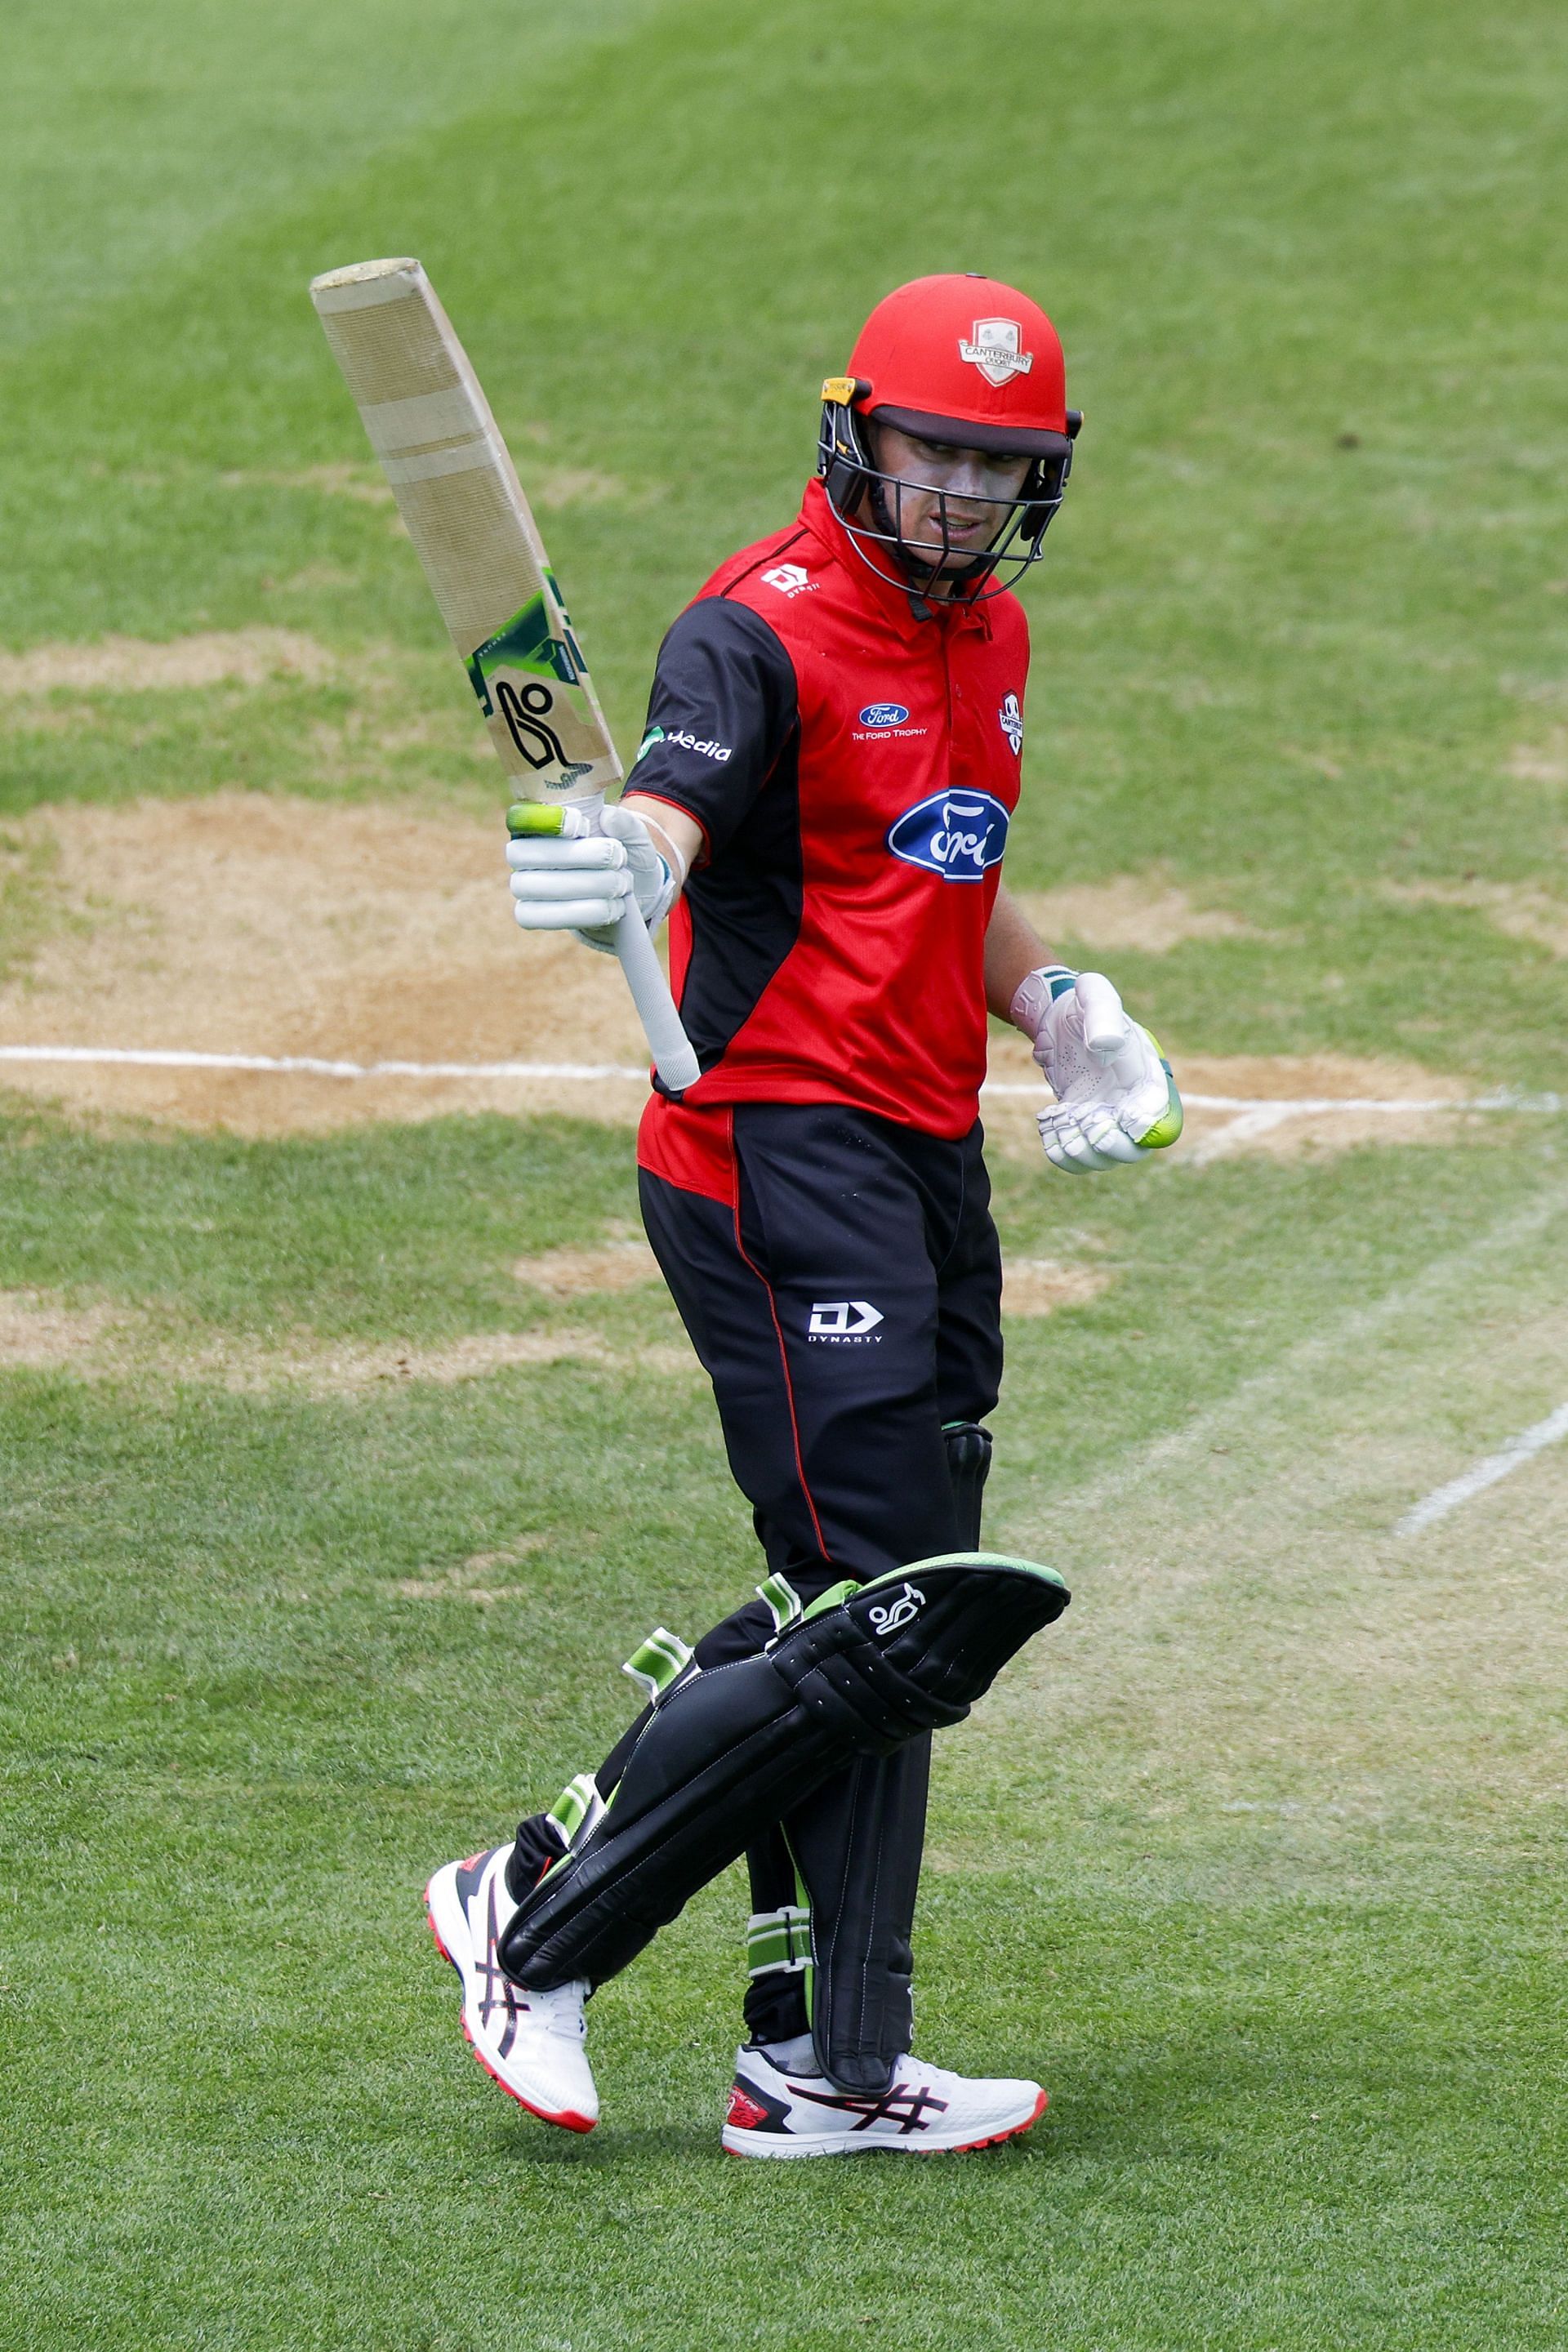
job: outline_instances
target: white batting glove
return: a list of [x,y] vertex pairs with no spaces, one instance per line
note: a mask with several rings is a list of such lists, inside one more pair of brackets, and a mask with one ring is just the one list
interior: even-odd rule
[[1178,1139],[1184,1121],[1181,1101],[1169,1065],[1151,1034],[1126,1015],[1116,990],[1105,977],[1054,966],[1027,974],[1012,999],[1011,1018],[1034,1039],[1034,1056],[1058,1099],[1037,1116],[1043,1146],[1050,1163],[1067,1172],[1094,1172],[1120,1165],[1137,1164]]
[[598,802],[550,806],[524,802],[508,813],[513,834],[507,849],[515,920],[526,930],[570,930],[597,951],[615,953],[615,925],[633,908],[651,932],[664,920],[681,886],[667,859],[656,849],[647,825],[636,813]]

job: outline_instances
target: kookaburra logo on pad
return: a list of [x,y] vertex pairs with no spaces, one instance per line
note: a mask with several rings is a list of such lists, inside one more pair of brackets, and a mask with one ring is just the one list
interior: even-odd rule
[[913,1618],[924,1604],[925,1594],[906,1580],[900,1594],[886,1607],[873,1604],[867,1612],[874,1633],[884,1639]]
[[1031,373],[1034,354],[1022,350],[1022,327],[1016,320],[994,318],[975,320],[973,340],[960,339],[958,346],[962,359],[975,365],[989,383],[999,389],[1015,375]]

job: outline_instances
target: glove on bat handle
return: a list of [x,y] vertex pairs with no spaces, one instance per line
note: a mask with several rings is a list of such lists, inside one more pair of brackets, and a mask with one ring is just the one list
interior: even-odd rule
[[[615,926],[615,949],[643,1028],[653,1061],[665,1087],[677,1096],[696,1083],[700,1074],[698,1059],[685,1032],[651,938],[637,908],[635,898],[624,902],[626,910]],[[558,834],[563,830],[561,807],[524,802],[509,810],[509,828],[512,835]]]

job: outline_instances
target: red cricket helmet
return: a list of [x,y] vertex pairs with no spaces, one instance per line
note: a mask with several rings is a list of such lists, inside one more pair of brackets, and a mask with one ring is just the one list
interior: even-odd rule
[[[882,577],[894,578],[868,551],[868,542],[889,547],[899,565],[898,583],[922,595],[942,574],[967,599],[1009,587],[1041,553],[1043,537],[1060,504],[1082,415],[1066,406],[1065,366],[1059,337],[1042,309],[1019,290],[977,273],[931,276],[898,288],[875,307],[857,341],[847,374],[824,384],[819,467],[827,492],[859,552]],[[861,426],[868,418],[922,440],[1032,460],[1018,498],[997,501],[998,534],[984,555],[955,572],[948,548],[945,498],[938,507],[942,543],[922,540],[911,546],[900,528],[904,479],[880,472],[870,461]],[[1012,566],[1005,582],[994,578],[1005,559]],[[868,507],[876,530],[855,518]]]
[[977,274],[947,274],[917,279],[888,295],[871,312],[852,352],[848,372],[857,381],[855,409],[925,438],[1005,454],[1060,457],[1069,437],[1062,347],[1054,327],[1040,307],[1016,289]]

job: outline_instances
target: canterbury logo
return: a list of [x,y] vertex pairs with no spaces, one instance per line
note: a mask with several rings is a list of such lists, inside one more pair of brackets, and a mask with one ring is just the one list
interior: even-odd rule
[[924,1605],[925,1595],[906,1580],[900,1595],[886,1606],[872,1604],[868,1612],[872,1630],[880,1637],[885,1638],[912,1619]]
[[1022,326],[1016,320],[994,318],[975,320],[973,340],[961,338],[958,346],[962,360],[976,366],[984,377],[994,386],[1000,389],[1014,376],[1031,373],[1035,356],[1022,348]]

